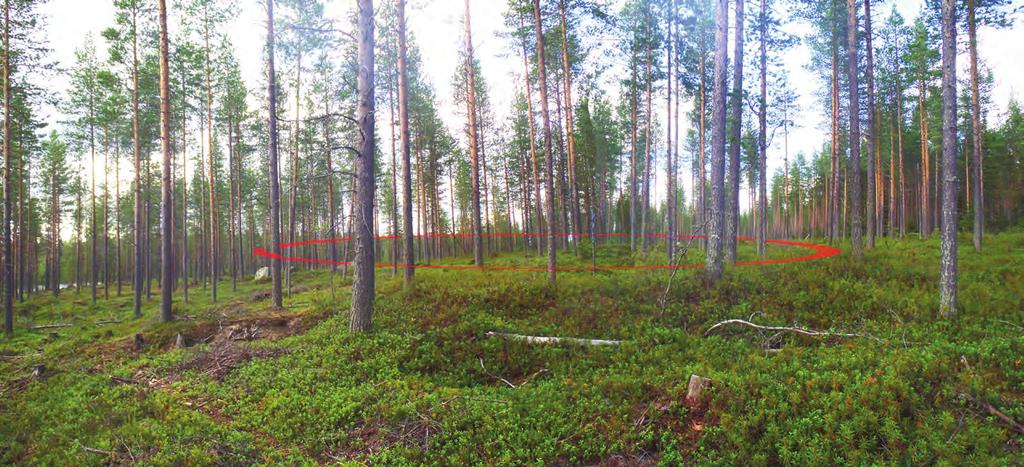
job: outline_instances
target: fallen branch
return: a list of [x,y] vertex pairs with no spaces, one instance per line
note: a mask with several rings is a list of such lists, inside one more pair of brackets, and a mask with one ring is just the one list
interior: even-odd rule
[[83,450],[90,453],[98,454],[113,457],[115,453],[111,451],[104,450],[90,447],[86,446],[82,446]]
[[581,345],[585,345],[600,346],[604,345],[617,346],[621,344],[621,341],[617,340],[588,339],[565,337],[553,337],[522,335],[489,331],[485,334],[489,337],[500,337],[513,340],[519,340],[534,344],[548,344],[571,343]]
[[1024,425],[1023,425],[999,410],[987,402],[979,401],[980,405],[986,409],[991,415],[995,416],[1011,426],[1013,430],[1021,434],[1024,434]]
[[[674,279],[680,268],[676,267],[682,258],[686,256],[686,254],[692,243],[696,235],[691,235],[686,242],[678,251],[679,251],[671,261],[672,271],[665,289],[658,301],[658,305],[661,311],[661,315],[663,315],[666,307],[673,283]],[[698,226],[694,231],[695,234],[699,233],[705,228],[705,224],[703,224]]]
[[497,379],[503,382],[511,388],[516,390],[516,385],[504,378],[493,374],[487,371],[484,364],[482,357],[479,360],[480,366],[483,372],[489,376]]
[[30,330],[40,330],[60,328],[64,328],[71,327],[73,324],[51,324],[47,325],[36,326],[30,327]]
[[111,324],[121,323],[121,320],[102,320],[96,322],[95,325],[98,326],[104,325]]
[[111,384],[134,385],[142,384],[141,383],[133,379],[117,377],[118,376],[110,376]]
[[813,337],[842,337],[846,338],[863,337],[871,337],[866,335],[851,333],[836,333],[796,327],[772,326],[766,326],[757,324],[741,319],[729,319],[715,324],[706,330],[704,335],[707,336],[713,331],[721,327],[733,324],[739,324],[751,327],[760,330],[768,331],[791,332]]

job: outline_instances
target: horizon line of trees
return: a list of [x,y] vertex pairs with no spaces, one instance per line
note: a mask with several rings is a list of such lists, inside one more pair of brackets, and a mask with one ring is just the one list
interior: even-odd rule
[[[87,288],[93,302],[132,289],[136,316],[155,291],[161,291],[161,319],[173,320],[172,300],[201,288],[216,302],[218,284],[230,278],[230,286],[263,266],[271,268],[274,307],[291,291],[291,268],[251,252],[262,245],[281,256],[280,243],[313,238],[353,238],[349,242],[294,247],[294,255],[334,264],[312,265],[354,274],[351,329],[370,329],[375,262],[384,261],[413,288],[413,264],[471,253],[477,266],[499,251],[546,255],[553,284],[558,253],[578,254],[605,234],[627,234],[631,250],[663,249],[669,263],[680,253],[675,234],[707,235],[707,276],[714,281],[736,257],[736,237],[751,236],[764,256],[768,238],[820,236],[833,243],[849,237],[855,257],[879,238],[943,233],[942,314],[955,314],[955,237],[959,231],[972,231],[974,248],[981,250],[984,230],[1016,226],[1024,213],[1024,112],[1015,100],[1000,124],[989,116],[994,79],[977,52],[977,28],[1010,26],[1017,11],[1008,0],[929,1],[911,24],[885,2],[822,0],[627,0],[619,11],[590,0],[507,0],[504,36],[511,58],[522,63],[508,120],[499,121],[488,93],[493,83],[474,55],[470,1],[464,0],[464,48],[449,89],[465,120],[463,128],[448,128],[440,116],[438,92],[425,77],[422,51],[406,25],[406,0],[358,0],[348,29],[327,17],[321,0],[267,0],[266,73],[257,90],[248,87],[225,29],[239,5],[215,0],[116,0],[117,15],[100,35],[108,54],[101,58],[91,35],[77,51],[67,96],[48,96],[38,77],[60,72],[48,59],[36,0],[3,2],[3,203],[2,261],[6,332],[13,333],[13,303],[43,289],[57,296],[63,287]],[[829,116],[830,136],[817,153],[789,155],[788,140],[798,105],[780,58],[800,40],[812,49],[811,71],[820,77],[819,110]],[[55,103],[70,119],[46,133],[37,112],[45,103]],[[767,174],[767,151],[782,139],[783,167]],[[784,31],[792,20],[810,23],[813,32],[798,38]],[[968,56],[969,73],[957,79],[956,57]],[[664,200],[652,196],[659,179],[664,185]],[[744,186],[750,211],[739,209]],[[609,61],[619,61],[623,74],[612,73]],[[122,163],[131,168],[131,179],[122,180]]]

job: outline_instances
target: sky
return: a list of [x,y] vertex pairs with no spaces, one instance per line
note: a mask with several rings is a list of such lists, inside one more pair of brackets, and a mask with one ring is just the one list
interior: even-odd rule
[[[458,62],[459,51],[464,47],[463,0],[409,0],[408,13],[409,29],[422,53],[424,70],[438,97],[442,116],[454,135],[461,136],[464,118],[452,100],[451,80]],[[521,87],[522,60],[500,34],[505,31],[503,17],[505,2],[501,0],[470,0],[474,49],[489,87],[489,95],[499,124],[508,116],[515,91]],[[100,49],[100,58],[106,55],[98,32],[114,23],[113,0],[50,0],[40,9],[46,17],[49,46],[53,51],[52,57],[61,67],[70,68],[74,62],[74,52],[88,34],[93,34]],[[979,56],[993,71],[995,85],[992,98],[995,107],[989,118],[999,122],[1011,96],[1021,100],[1024,74],[1024,19],[1020,18],[1014,28],[999,30],[985,28],[979,29]],[[790,158],[801,152],[809,154],[819,150],[827,137],[827,121],[813,94],[824,84],[805,68],[810,60],[810,49],[805,45],[799,45],[785,54],[781,65],[789,70],[800,108],[790,129],[788,144]],[[228,25],[228,35],[235,48],[248,87],[252,90],[251,99],[262,99],[260,83],[265,75],[262,56],[265,39],[265,3],[261,0],[237,0],[238,14]],[[876,32],[881,26],[881,21],[894,7],[910,22],[919,12],[924,0],[894,0],[874,7]],[[345,13],[354,8],[355,0],[326,0],[327,15],[336,19],[339,29],[349,28]],[[769,174],[782,167],[784,142],[777,136],[768,151]],[[59,76],[48,83],[53,93],[63,96],[70,81],[64,76]],[[689,193],[690,181],[686,164],[680,162],[681,180]],[[657,170],[653,184],[655,199],[664,197]],[[806,25],[789,25],[790,32],[801,34],[810,31]],[[656,100],[655,115],[664,115],[663,96]],[[619,95],[613,84],[604,84],[607,96]],[[966,76],[966,55],[962,54],[959,76]],[[62,119],[58,111],[51,111],[47,119],[52,123]],[[382,140],[387,141],[388,125],[378,125]],[[169,20],[172,30],[178,21],[172,8]],[[683,112],[689,111],[692,102],[683,101]],[[679,134],[685,134],[687,128],[683,118]],[[742,209],[747,209],[746,196],[741,194]],[[614,76],[608,76],[604,83],[616,83]],[[294,116],[295,109],[284,110]],[[623,0],[611,0],[616,5]]]

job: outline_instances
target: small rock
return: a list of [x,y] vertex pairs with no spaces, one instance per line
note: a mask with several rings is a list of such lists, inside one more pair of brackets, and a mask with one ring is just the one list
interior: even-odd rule
[[263,301],[269,299],[272,295],[270,291],[255,291],[250,296],[250,301],[256,302]]
[[256,271],[254,277],[254,281],[258,282],[271,279],[271,272],[269,267],[262,267]]

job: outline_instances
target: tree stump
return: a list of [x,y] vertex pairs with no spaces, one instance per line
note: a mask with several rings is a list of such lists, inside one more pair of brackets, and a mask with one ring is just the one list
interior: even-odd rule
[[188,346],[187,339],[186,337],[179,333],[178,333],[176,337],[176,344],[175,342],[176,347],[180,349],[185,348]]
[[134,336],[134,350],[137,351],[141,351],[143,348],[144,342],[143,335],[140,333],[136,333]]
[[704,391],[712,386],[712,381],[708,378],[707,378],[694,374],[689,377],[688,388],[686,398],[686,406],[693,409],[703,408],[706,403]]
[[32,377],[39,379],[45,375],[46,369],[45,365],[41,364],[38,364],[33,367]]

